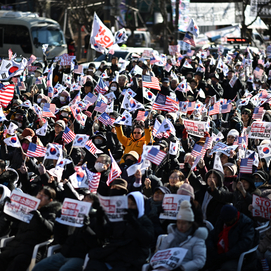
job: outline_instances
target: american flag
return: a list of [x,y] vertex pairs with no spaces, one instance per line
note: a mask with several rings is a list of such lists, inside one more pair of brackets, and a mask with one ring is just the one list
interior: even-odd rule
[[141,121],[145,121],[149,113],[148,111],[143,111],[139,110],[137,115],[136,120]]
[[203,147],[197,144],[195,144],[193,149],[191,153],[192,156],[196,158],[198,156],[202,154],[203,148]]
[[260,93],[259,96],[259,98],[264,98],[262,99],[267,98],[268,98],[269,94],[264,88]]
[[97,98],[96,96],[91,93],[89,93],[84,97],[83,101],[86,101],[92,104],[94,104],[96,102]]
[[218,102],[216,103],[212,106],[210,106],[209,111],[209,116],[217,114],[219,114],[220,108],[220,103]]
[[86,168],[85,170],[87,175],[88,181],[89,190],[93,193],[95,193],[97,190],[98,189],[100,180],[101,174],[100,172],[94,173],[90,171],[90,170]]
[[195,51],[193,50],[187,50],[186,55],[187,56],[192,57],[193,56]]
[[228,104],[222,104],[221,108],[221,112],[222,114],[227,113],[229,113],[230,112],[232,108],[232,104],[230,103],[226,103]]
[[78,74],[82,74],[83,72],[83,66],[81,65],[75,65],[74,68],[74,73]]
[[40,146],[35,144],[31,142],[30,141],[29,146],[27,152],[26,156],[27,155],[29,157],[44,157],[46,153],[47,148],[45,147]]
[[88,140],[85,145],[85,148],[91,153],[95,156],[96,156],[97,148],[92,141],[93,140]]
[[175,101],[172,99],[166,96],[159,93],[158,93],[155,101],[153,105],[153,110],[159,110],[171,112],[174,112],[179,110],[179,102]]
[[155,164],[158,165],[160,164],[166,155],[166,153],[155,148],[152,148],[148,153],[146,157],[146,159]]
[[114,120],[112,120],[109,116],[109,115],[104,112],[104,113],[101,114],[98,118],[98,120],[102,122],[103,124],[107,126],[108,125],[113,126],[114,122]]
[[201,152],[201,156],[204,157],[207,150],[212,148],[212,146],[213,138],[211,137],[206,137],[205,142],[205,143]]
[[80,89],[74,98],[70,103],[72,105],[76,104],[77,102],[81,101],[81,94]]
[[104,94],[108,91],[108,87],[107,86],[103,80],[104,79],[100,78],[97,85],[96,86],[94,90],[98,92],[99,93]]
[[187,111],[193,111],[195,108],[195,102],[188,102]]
[[185,36],[183,40],[183,42],[187,43],[194,47],[195,47],[195,42],[192,34],[191,34],[187,32],[186,32]]
[[159,81],[157,77],[155,77],[148,75],[142,75],[142,86],[146,88],[148,88],[160,90],[160,88]]
[[122,172],[117,163],[113,157],[110,151],[109,150],[109,154],[111,158],[112,164],[111,163],[111,168],[107,181],[107,185],[109,186],[112,181],[121,175]]
[[67,127],[66,127],[63,133],[62,137],[67,144],[68,144],[74,140],[76,135],[75,134],[74,132]]
[[51,117],[55,118],[55,115],[51,112],[50,107],[46,106],[43,107],[42,117]]
[[3,132],[3,137],[5,138],[8,132],[8,130],[5,124],[4,123]]
[[256,120],[262,120],[263,114],[264,116],[265,111],[263,107],[256,107],[254,110],[252,118]]
[[263,70],[258,67],[256,67],[253,73],[256,78],[260,78],[262,76],[263,72]]
[[5,85],[1,83],[0,84],[0,103],[5,109],[11,101],[13,97],[14,93],[14,85],[12,84]]
[[104,113],[107,107],[107,104],[102,101],[98,101],[94,109],[94,111],[101,112],[99,113]]
[[253,172],[253,159],[251,159],[250,157],[248,158],[241,159],[241,162],[239,172],[241,173],[245,173],[252,174]]
[[28,65],[27,63],[28,66],[32,64],[36,59],[37,58],[33,55],[31,55],[28,61]]

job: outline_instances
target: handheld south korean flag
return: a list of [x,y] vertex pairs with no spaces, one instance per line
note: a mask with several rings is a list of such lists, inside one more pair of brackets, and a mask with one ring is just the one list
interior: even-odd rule
[[122,115],[123,116],[119,116],[115,121],[114,124],[116,124],[123,125],[132,126],[132,118],[131,114],[127,111],[125,110]]
[[171,141],[170,143],[169,154],[173,155],[177,155],[179,147],[179,142],[173,142]]
[[89,136],[84,134],[77,134],[73,142],[73,147],[80,147],[84,148],[89,138]]
[[12,136],[5,139],[4,138],[4,142],[6,143],[6,145],[13,147],[21,147],[20,141],[19,140],[16,134]]
[[47,159],[58,160],[62,158],[62,152],[63,154],[62,146],[58,144],[54,144],[50,143],[47,145],[47,149],[44,159]]
[[45,136],[47,132],[48,122],[46,122],[42,127],[36,130],[36,134],[40,136]]

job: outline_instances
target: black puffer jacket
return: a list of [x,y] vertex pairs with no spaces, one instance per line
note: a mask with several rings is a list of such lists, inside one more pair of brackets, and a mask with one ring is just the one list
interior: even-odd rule
[[59,202],[54,201],[39,209],[39,211],[42,216],[41,220],[35,216],[34,215],[30,222],[31,223],[19,222],[18,231],[14,239],[7,244],[6,250],[10,250],[11,255],[26,254],[31,255],[33,251],[34,246],[39,243],[43,242],[47,240],[52,236],[53,232],[54,223],[56,212],[60,210],[61,206]]
[[0,176],[0,184],[7,186],[11,191],[15,188],[15,185],[14,184],[18,176],[14,171],[7,169],[7,170],[3,172]]
[[[225,203],[218,198],[212,198],[206,206],[204,203],[204,198],[209,196],[208,189],[208,185],[203,185],[199,191],[195,193],[195,198],[200,204],[202,206],[203,214],[205,213],[205,217],[204,218],[209,221],[214,225],[215,225],[221,209]],[[216,170],[213,169],[207,172],[205,176],[206,183],[209,176],[213,173],[218,177],[218,180],[217,191],[224,192],[226,192],[226,188],[224,186],[224,175],[220,172]]]
[[235,259],[238,260],[239,256],[244,252],[249,250],[257,244],[257,240],[255,232],[253,225],[253,221],[242,213],[241,213],[238,221],[230,230],[228,234],[228,252],[220,254],[217,253],[217,245],[219,238],[219,234],[222,232],[224,224],[220,217],[214,229],[210,232],[208,237],[206,241],[207,251],[207,261],[210,260],[214,264],[215,258],[220,264],[224,262]]

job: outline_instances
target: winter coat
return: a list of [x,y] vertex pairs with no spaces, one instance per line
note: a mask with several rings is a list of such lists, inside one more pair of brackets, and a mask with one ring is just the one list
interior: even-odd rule
[[11,191],[15,188],[15,184],[14,184],[18,176],[15,172],[8,169],[7,170],[3,172],[0,176],[0,184],[5,186],[11,190]]
[[238,259],[241,254],[246,251],[252,248],[256,245],[258,241],[256,237],[255,232],[253,225],[253,221],[244,214],[240,213],[239,221],[231,228],[228,234],[228,252],[220,254],[217,253],[218,249],[217,250],[217,245],[219,238],[219,234],[222,232],[224,224],[220,217],[217,223],[212,231],[210,232],[206,242],[208,256],[208,260],[212,261],[212,259],[217,259],[222,263],[229,260]]
[[264,233],[264,237],[260,240],[259,244],[258,249],[259,252],[264,253],[268,250],[271,251],[271,228],[270,228]]
[[152,223],[144,213],[144,201],[143,196],[137,198],[135,195],[141,192],[132,192],[133,195],[137,204],[138,212],[138,216],[137,218],[133,216],[133,218],[122,222],[115,222],[113,223],[109,222],[105,225],[100,225],[100,230],[110,242],[101,248],[95,248],[88,253],[91,260],[97,260],[106,263],[108,263],[112,266],[118,266],[122,268],[121,270],[137,271],[142,269],[141,268],[145,262],[149,254],[149,249],[154,239],[154,231]]
[[[205,213],[205,217],[204,218],[210,222],[214,225],[215,225],[221,209],[225,203],[218,198],[213,197],[209,202],[204,213],[204,209],[203,211],[203,215]],[[203,206],[205,195],[208,196],[209,192],[208,194],[207,188],[208,190],[208,185],[203,185],[199,191],[195,193],[195,198],[199,203],[203,208],[205,206]],[[217,172],[215,173],[219,176],[218,183],[219,181],[217,190],[222,192],[226,192],[225,188],[223,187],[224,183],[224,176],[221,172],[214,170],[210,170],[205,177],[207,181],[209,175],[213,172]]]
[[[135,140],[132,134],[130,138],[128,138],[124,135],[121,125],[120,127],[116,127],[117,137],[118,139],[125,148],[125,150],[123,154],[124,155],[130,152],[131,151],[135,151],[140,155],[142,154],[143,150],[143,145],[145,145],[149,143],[151,138],[151,130],[149,129],[144,129],[145,133],[145,136],[144,136],[138,140]],[[121,163],[125,162],[124,161],[123,157],[120,162]]]
[[42,215],[42,219],[40,220],[34,216],[29,223],[27,223],[20,221],[18,227],[18,231],[14,239],[7,244],[6,249],[10,251],[11,255],[26,254],[31,255],[33,251],[34,246],[39,243],[43,242],[49,239],[53,235],[54,219],[55,221],[56,212],[60,210],[61,206],[60,202],[52,201],[47,205],[39,209],[40,214]]
[[[203,227],[199,227],[201,228],[196,229],[193,234],[189,235],[187,239],[183,242],[177,246],[188,250],[182,262],[182,265],[185,271],[195,271],[200,269],[204,266],[206,259],[206,250],[205,241],[208,235],[207,229]],[[165,237],[163,239],[156,249],[163,250],[168,249],[170,244],[175,237],[176,224],[170,224],[168,227],[168,235]]]

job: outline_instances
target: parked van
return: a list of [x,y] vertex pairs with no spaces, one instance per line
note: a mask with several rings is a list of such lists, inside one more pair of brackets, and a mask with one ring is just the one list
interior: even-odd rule
[[129,35],[127,42],[126,41],[127,46],[134,47],[151,47],[151,39],[150,32],[146,31],[143,31],[137,30],[135,31],[134,32],[134,37],[133,39],[132,35]]
[[24,12],[0,11],[0,57],[7,57],[8,48],[10,49],[19,56],[29,57],[33,54],[39,59],[43,59],[42,44],[48,44],[47,54],[47,58],[51,59],[62,54],[67,53],[67,46],[64,35],[60,28],[59,23],[49,18],[39,17],[36,13]]

